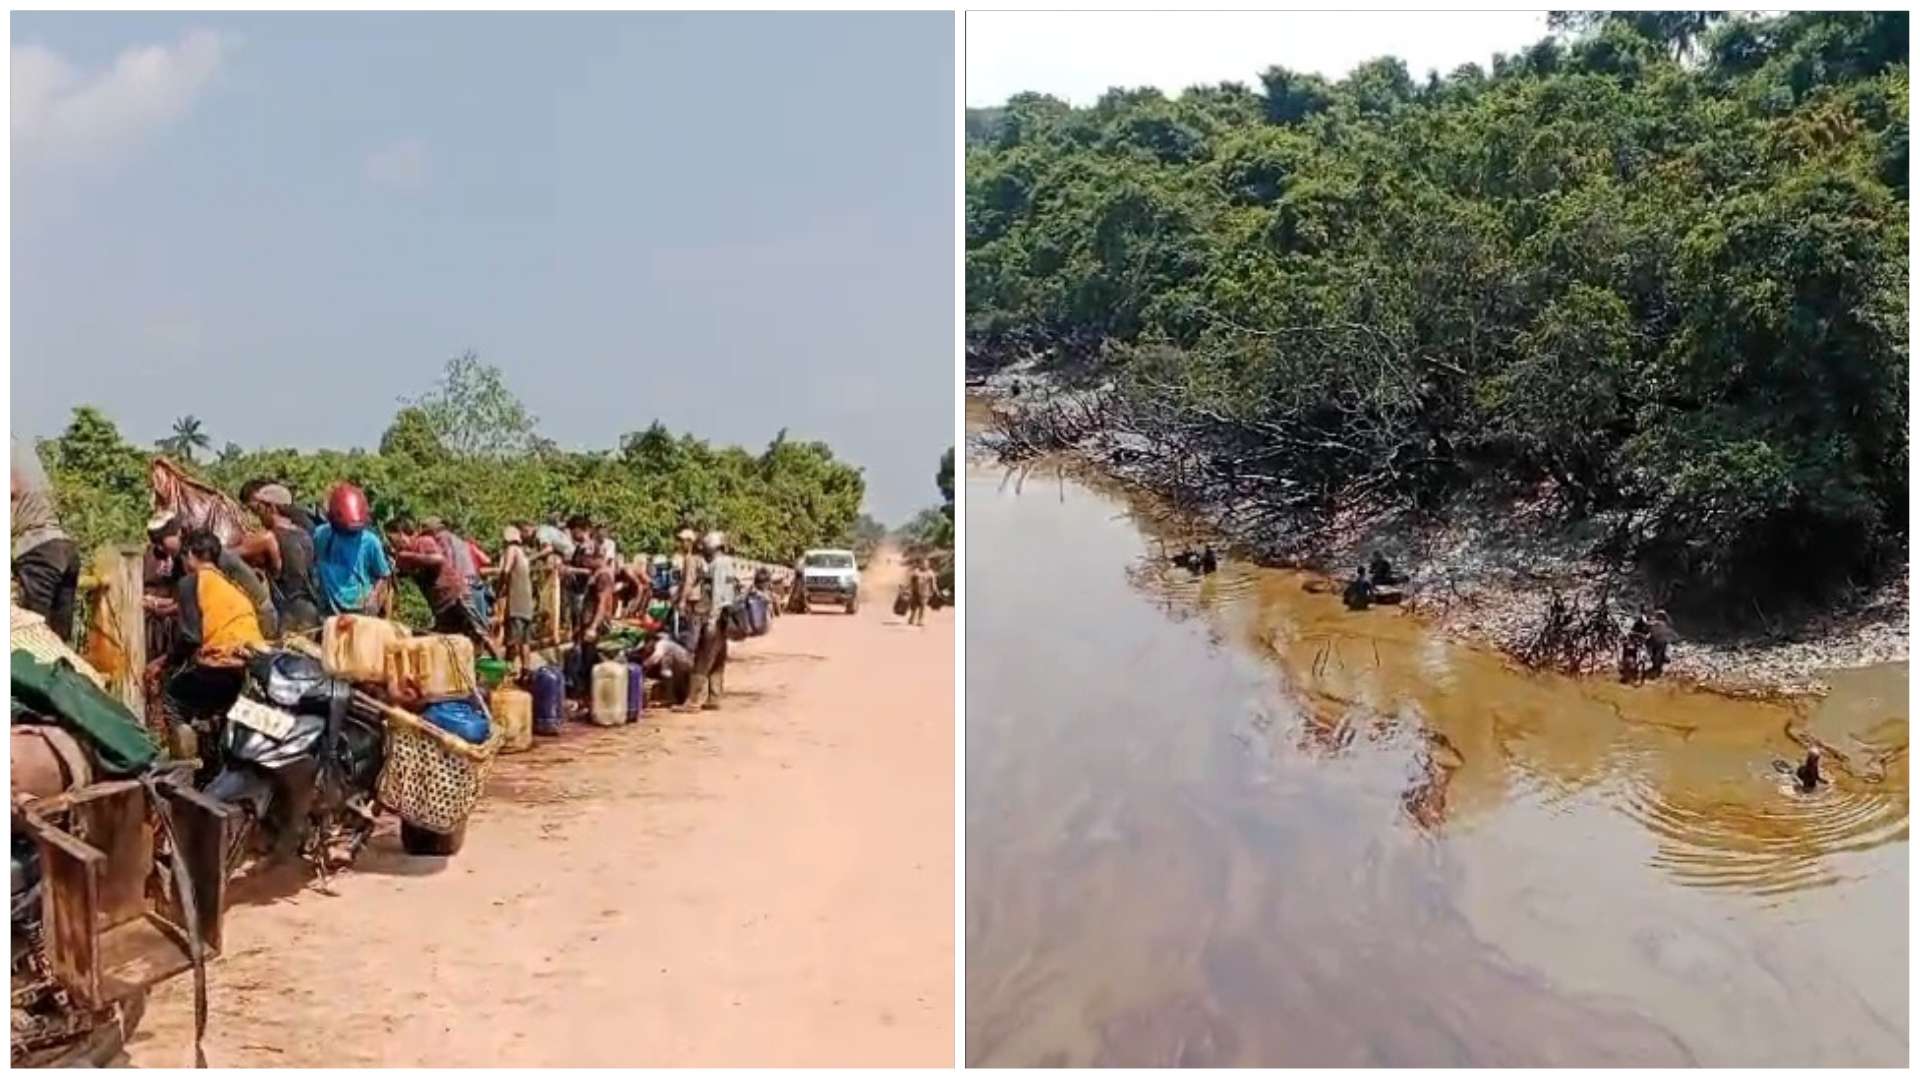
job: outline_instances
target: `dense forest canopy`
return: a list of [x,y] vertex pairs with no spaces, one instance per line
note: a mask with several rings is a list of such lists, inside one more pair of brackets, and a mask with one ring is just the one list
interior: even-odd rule
[[1273,67],[1255,88],[1231,82],[1169,94],[1116,88],[1085,109],[1033,94],[968,115],[967,288],[970,364],[989,367],[1036,356],[1083,366],[1119,387],[1220,421],[1251,445],[1291,447],[1288,465],[1332,500],[1362,480],[1417,504],[1490,479],[1523,491],[1552,488],[1572,518],[1604,512],[1628,523],[1632,555],[1676,579],[1723,586],[1778,568],[1805,583],[1873,572],[1903,552],[1907,511],[1907,14],[1812,12],[1767,16],[1625,12],[1554,14],[1555,34],[1518,54],[1420,79],[1391,57],[1365,63],[1337,82]]
[[[287,484],[302,503],[318,504],[335,481],[347,480],[365,488],[379,521],[401,512],[437,515],[492,548],[506,524],[580,512],[608,525],[627,551],[666,552],[678,527],[724,529],[742,556],[790,564],[808,546],[852,542],[866,485],[859,469],[836,459],[826,443],[790,441],[783,430],[759,453],[668,432],[659,422],[626,436],[609,451],[563,451],[539,434],[537,422],[512,395],[499,371],[468,354],[449,362],[443,379],[427,395],[404,402],[375,450],[242,450],[238,447],[189,469],[232,495],[249,479],[268,478]],[[126,442],[112,421],[94,407],[81,406],[62,435],[40,445],[56,487],[65,523],[84,547],[140,540],[150,509],[149,452]],[[159,447],[179,460],[208,445],[200,420],[188,416]]]

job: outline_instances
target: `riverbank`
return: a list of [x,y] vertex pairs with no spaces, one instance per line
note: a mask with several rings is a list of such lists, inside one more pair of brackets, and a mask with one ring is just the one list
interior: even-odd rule
[[[1884,1066],[1907,1060],[1908,668],[1897,664],[1838,675],[1822,700],[1741,700],[1670,684],[1639,687],[1523,671],[1491,650],[1448,640],[1390,608],[1350,613],[1309,574],[1232,559],[1202,578],[1158,557],[1183,539],[1178,523],[1153,518],[1160,501],[1051,456],[1008,470],[976,457],[965,471],[969,566],[966,847],[966,1063],[975,1066],[1457,1067]],[[1839,749],[1818,794],[1797,794],[1774,763],[1794,760],[1808,739]]]
[[[1099,473],[1178,503],[1166,510],[1197,543],[1212,542],[1260,564],[1315,571],[1339,580],[1379,550],[1413,580],[1405,608],[1456,639],[1493,646],[1518,659],[1545,621],[1549,597],[1557,592],[1581,609],[1601,599],[1622,627],[1646,597],[1632,580],[1613,575],[1594,553],[1605,526],[1594,521],[1569,525],[1551,515],[1551,499],[1521,500],[1467,494],[1455,500],[1442,515],[1419,516],[1403,508],[1342,507],[1311,534],[1274,528],[1272,518],[1198,486],[1171,490],[1167,477],[1205,473],[1202,461],[1170,461],[1150,441],[1070,421],[1049,426],[1055,449]],[[1821,673],[1909,659],[1909,593],[1905,568],[1898,574],[1820,613],[1788,617],[1767,612],[1756,600],[1756,621],[1766,628],[1708,632],[1682,623],[1668,676],[1712,690],[1744,696],[1820,694],[1828,689]],[[1047,412],[1068,413],[1097,391],[1067,388],[1066,381],[1026,363],[969,378],[969,449],[999,456],[1007,449],[996,429]],[[1615,664],[1611,652],[1585,658],[1580,673],[1604,673]]]

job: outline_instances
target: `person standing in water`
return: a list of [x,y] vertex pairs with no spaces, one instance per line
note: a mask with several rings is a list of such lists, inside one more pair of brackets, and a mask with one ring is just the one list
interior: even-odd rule
[[1654,612],[1649,622],[1648,637],[1648,676],[1658,679],[1663,673],[1669,661],[1670,647],[1679,639],[1667,613],[1663,608]]
[[1637,683],[1643,671],[1642,656],[1647,647],[1651,628],[1647,609],[1642,606],[1630,626],[1623,640],[1620,664],[1620,675],[1622,683]]
[[1371,606],[1374,593],[1374,585],[1369,579],[1367,567],[1361,566],[1356,569],[1356,576],[1347,586],[1343,594],[1343,599],[1347,607],[1353,610],[1363,610]]

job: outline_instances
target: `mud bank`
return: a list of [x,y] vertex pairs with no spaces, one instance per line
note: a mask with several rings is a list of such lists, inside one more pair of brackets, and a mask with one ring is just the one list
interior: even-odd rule
[[[1617,623],[1623,627],[1646,597],[1629,576],[1608,582],[1608,569],[1593,553],[1603,526],[1550,520],[1551,500],[1460,498],[1437,523],[1404,510],[1337,509],[1325,527],[1308,536],[1275,528],[1269,520],[1228,502],[1164,488],[1165,462],[1136,438],[1095,429],[1076,433],[1061,454],[1089,472],[1178,501],[1157,510],[1170,530],[1265,565],[1311,571],[1342,579],[1379,550],[1412,579],[1405,610],[1428,620],[1444,634],[1518,655],[1544,621],[1549,596],[1557,592],[1577,602],[1591,602],[1604,586]],[[1768,623],[1768,612],[1756,602],[1756,619],[1770,630],[1696,635],[1683,621],[1668,677],[1741,697],[1826,693],[1828,686],[1818,673],[1907,661],[1909,653],[1908,573],[1901,573],[1814,617]],[[1096,391],[1074,389],[1030,364],[1017,364],[968,381],[969,452],[994,457],[1000,453],[994,413],[1022,416]],[[1595,656],[1586,673],[1610,671],[1613,657]]]
[[[1228,559],[1204,576],[1169,564],[1161,553],[1186,535],[1150,514],[1157,499],[1040,458],[1023,467],[968,466],[966,1057],[982,1066],[1512,1067],[1517,1066],[1883,1066],[1907,1061],[1908,734],[1906,665],[1834,673],[1824,699],[1742,700],[1670,683],[1629,687],[1610,680],[1523,671],[1494,650],[1441,638],[1426,620],[1385,608],[1352,613],[1311,574]],[[1785,775],[1809,741],[1834,748],[1826,785],[1800,794]]]

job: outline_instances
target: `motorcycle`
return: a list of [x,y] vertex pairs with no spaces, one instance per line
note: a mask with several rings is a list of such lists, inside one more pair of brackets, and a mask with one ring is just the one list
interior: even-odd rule
[[298,853],[324,876],[331,865],[349,865],[372,835],[377,820],[376,785],[384,762],[385,726],[377,710],[355,704],[350,683],[327,676],[319,661],[298,651],[263,651],[249,661],[246,689],[228,713],[220,737],[220,768],[204,793],[240,811],[228,842],[227,867],[230,875],[260,838],[278,855]]

